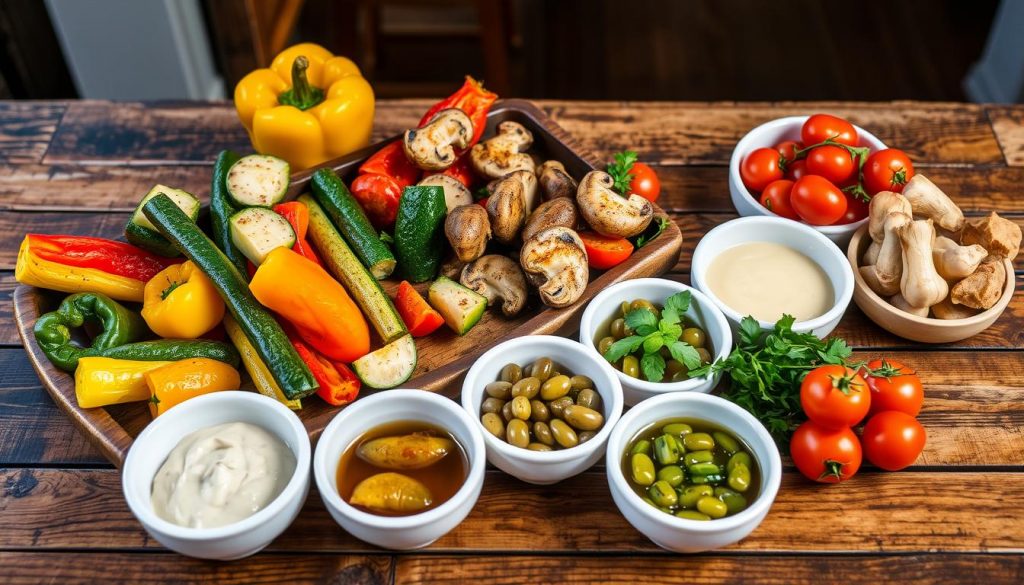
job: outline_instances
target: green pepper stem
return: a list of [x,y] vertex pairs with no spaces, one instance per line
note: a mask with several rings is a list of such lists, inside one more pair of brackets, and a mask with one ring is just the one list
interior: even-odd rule
[[301,110],[306,110],[315,106],[322,102],[324,98],[324,92],[320,89],[312,86],[309,82],[307,72],[310,63],[305,56],[300,55],[293,61],[291,74],[292,78],[292,87],[278,96],[279,104],[293,106]]

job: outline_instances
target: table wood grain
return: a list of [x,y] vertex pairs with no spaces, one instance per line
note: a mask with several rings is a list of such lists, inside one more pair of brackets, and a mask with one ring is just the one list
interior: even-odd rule
[[[554,486],[531,486],[490,469],[477,507],[460,526],[426,550],[397,555],[365,544],[344,533],[328,516],[314,489],[296,523],[261,554],[232,564],[195,561],[167,552],[149,538],[124,505],[117,472],[83,439],[52,403],[28,363],[14,330],[11,302],[17,246],[26,231],[117,237],[136,200],[155,182],[179,185],[206,199],[213,156],[222,148],[247,149],[247,140],[229,104],[194,102],[72,102],[0,102],[0,317],[7,326],[0,330],[0,562],[5,583],[65,582],[392,583],[539,583],[558,582],[771,583],[822,582],[877,583],[898,579],[906,583],[1021,583],[1024,571],[1024,282],[1001,319],[985,333],[953,344],[924,346],[898,338],[875,326],[853,305],[836,331],[863,357],[891,355],[916,366],[927,389],[921,420],[930,434],[926,450],[914,466],[898,474],[866,467],[849,483],[825,488],[803,480],[788,461],[780,494],[765,522],[748,539],[714,553],[686,556],[662,552],[624,521],[611,501],[601,466]],[[1024,224],[1024,107],[933,103],[655,103],[546,101],[539,105],[585,146],[604,158],[630,147],[658,170],[664,188],[661,203],[684,233],[683,254],[668,277],[688,283],[691,252],[704,232],[736,216],[728,197],[726,166],[735,142],[753,126],[779,116],[825,111],[842,115],[912,155],[917,168],[949,192],[970,216],[996,210]],[[374,138],[387,136],[414,124],[430,99],[380,102]]]

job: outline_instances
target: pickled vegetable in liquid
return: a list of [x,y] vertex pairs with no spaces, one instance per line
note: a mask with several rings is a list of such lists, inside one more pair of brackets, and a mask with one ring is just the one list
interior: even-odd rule
[[[395,513],[356,505],[355,507],[369,513],[386,516],[404,516],[422,512],[435,508],[450,499],[462,486],[468,474],[469,467],[466,452],[452,434],[442,428],[417,421],[400,421],[378,426],[366,432],[347,447],[340,459],[336,480],[339,495],[349,503],[355,487],[366,478],[382,473],[400,473],[420,482],[430,490],[432,497],[431,505],[412,513]],[[431,465],[418,469],[391,469],[377,466],[359,457],[356,452],[361,444],[378,438],[414,434],[426,434],[452,440],[456,446],[454,450]]]

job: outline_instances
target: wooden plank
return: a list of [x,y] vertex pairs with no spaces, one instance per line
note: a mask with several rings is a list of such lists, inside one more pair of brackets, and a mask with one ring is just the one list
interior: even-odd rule
[[1017,584],[1024,569],[1024,557],[1016,555],[961,555],[957,554],[894,556],[776,555],[676,555],[656,558],[628,556],[570,557],[533,556],[435,556],[418,554],[398,557],[395,578],[396,585],[423,583],[441,585],[476,581],[496,585],[517,585],[523,583],[602,583],[612,585],[654,582],[667,585],[716,584],[744,583],[765,585],[821,582],[872,585],[891,581],[898,574],[900,583],[956,584],[970,582],[990,585]]
[[1024,107],[1018,106],[994,106],[986,108],[993,130],[1004,155],[1007,164],[1011,166],[1024,166]]
[[19,552],[0,552],[0,563],[4,568],[5,583],[9,585],[36,584],[45,581],[68,585],[102,583],[167,583],[184,584],[217,583],[229,585],[286,583],[297,584],[341,583],[356,585],[385,585],[391,583],[394,560],[389,556],[324,556],[259,554],[241,561],[220,563],[193,559],[174,554],[161,554],[68,552],[54,553]]
[[27,102],[5,101],[0,104],[0,162],[9,164],[16,163],[33,163],[41,161],[67,105],[60,102]]
[[[762,525],[748,538],[725,550],[755,552],[781,551],[800,552],[1023,552],[1020,509],[1024,506],[1024,472],[919,472],[881,473],[866,471],[839,487],[811,483],[794,472],[787,472],[775,503]],[[466,520],[428,549],[432,552],[493,552],[512,553],[542,550],[551,553],[603,552],[608,553],[657,552],[658,548],[627,523],[611,500],[603,472],[591,471],[552,486],[531,486],[496,471],[488,471],[481,497]],[[4,512],[4,531],[0,532],[0,548],[37,550],[71,548],[97,549],[156,548],[160,545],[149,538],[122,501],[118,471],[110,470],[0,469],[0,507]],[[267,550],[349,553],[373,549],[340,529],[324,508],[317,491],[313,489],[297,520]],[[992,503],[974,506],[968,502]]]

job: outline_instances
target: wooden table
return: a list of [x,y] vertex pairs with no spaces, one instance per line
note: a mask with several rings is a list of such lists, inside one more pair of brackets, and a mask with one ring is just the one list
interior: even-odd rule
[[[52,403],[30,367],[13,326],[11,298],[16,251],[25,231],[117,237],[138,197],[159,181],[207,196],[212,157],[222,148],[250,148],[229,104],[0,102],[0,312],[7,324],[0,333],[0,572],[7,583],[32,583],[52,578],[63,583],[164,581],[432,583],[478,580],[489,583],[598,582],[822,582],[875,583],[884,581],[1018,583],[1024,581],[1024,291],[1021,284],[1004,316],[987,332],[955,344],[928,347],[894,337],[870,322],[853,306],[835,332],[857,348],[857,356],[893,356],[914,364],[926,385],[927,398],[920,419],[929,432],[927,448],[914,467],[896,474],[865,468],[850,483],[828,487],[808,483],[788,465],[777,500],[763,525],[741,543],[704,556],[671,555],[657,548],[623,519],[609,497],[603,469],[597,468],[555,486],[535,488],[491,469],[475,511],[456,529],[427,550],[395,556],[346,535],[329,517],[315,492],[292,527],[260,555],[230,564],[195,561],[166,551],[148,537],[123,504],[119,473],[97,454]],[[950,193],[971,216],[996,210],[1022,221],[1024,205],[1024,108],[919,103],[707,104],[543,102],[551,116],[603,159],[624,148],[638,149],[641,159],[656,164],[663,183],[662,203],[686,234],[682,259],[668,277],[688,282],[690,253],[704,231],[735,216],[728,197],[726,165],[735,142],[747,129],[774,117],[825,110],[840,114],[910,153],[918,169]],[[414,125],[429,101],[379,103],[377,138]]]

